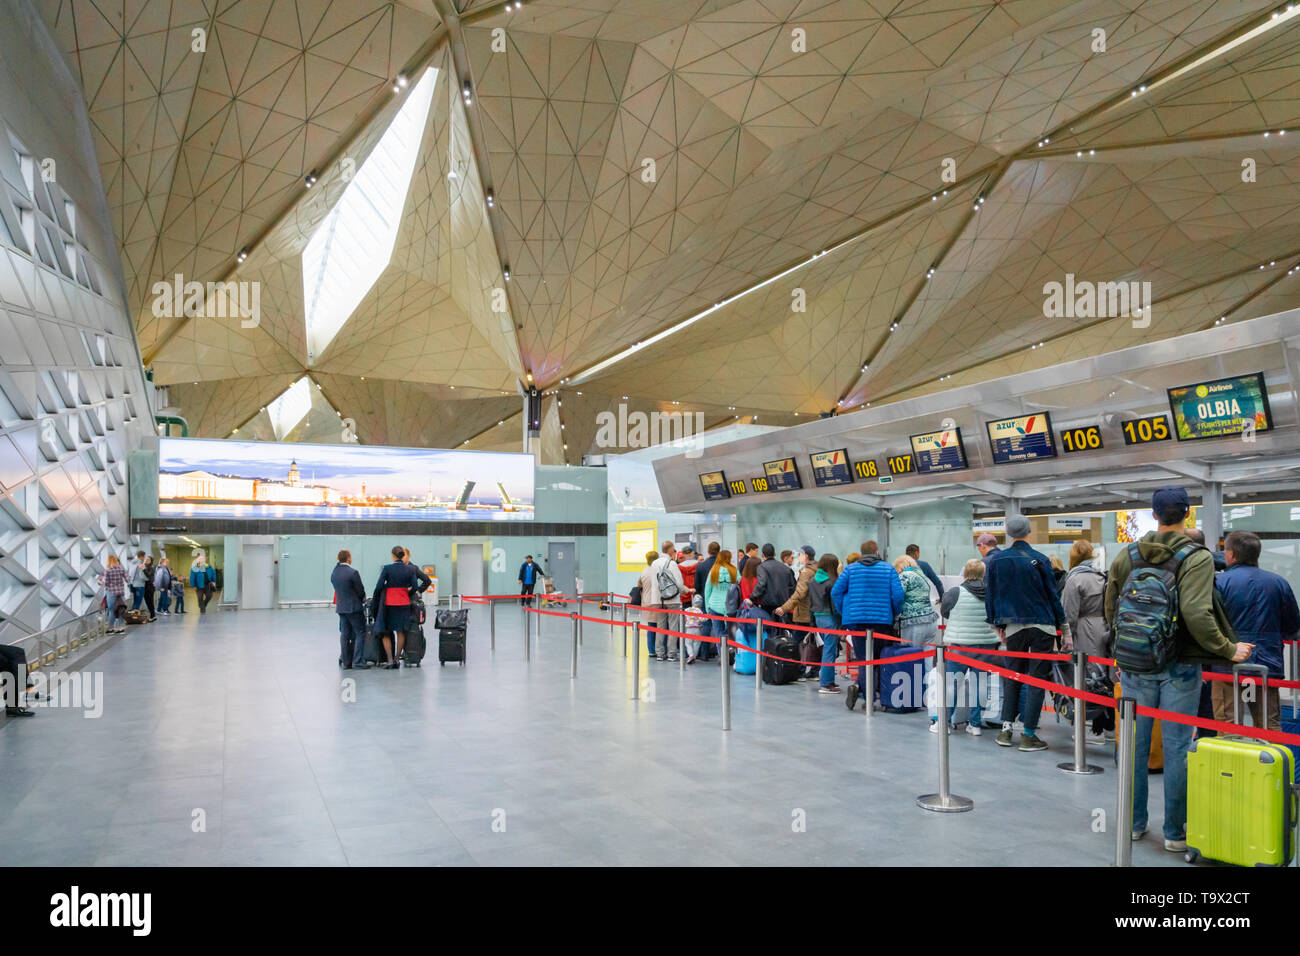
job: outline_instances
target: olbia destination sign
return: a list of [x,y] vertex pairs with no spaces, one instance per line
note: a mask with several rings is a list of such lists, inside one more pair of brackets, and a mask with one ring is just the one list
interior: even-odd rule
[[1168,389],[1169,402],[1174,417],[1175,435],[1179,441],[1234,437],[1249,437],[1271,429],[1271,413],[1268,402],[1263,373],[1259,372]]

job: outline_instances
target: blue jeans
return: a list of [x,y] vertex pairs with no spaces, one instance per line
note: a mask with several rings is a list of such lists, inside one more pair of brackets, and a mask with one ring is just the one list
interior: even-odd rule
[[[1148,674],[1123,673],[1122,678],[1123,693],[1135,699],[1139,705],[1193,716],[1197,714],[1202,682],[1200,665],[1174,662],[1161,671]],[[1167,840],[1185,840],[1187,808],[1187,754],[1196,728],[1167,720],[1162,727],[1164,762],[1164,814],[1163,833]],[[1146,830],[1148,822],[1148,766],[1154,718],[1140,715],[1137,719],[1134,786],[1133,830]]]
[[142,605],[144,598],[144,587],[133,587],[131,588],[133,595],[133,602],[132,609],[138,610]]
[[159,592],[157,609],[159,613],[167,613],[170,607],[170,592],[165,590]]
[[[946,672],[951,675],[975,675],[975,690],[970,689],[968,676],[963,676],[961,680],[953,679],[954,687],[949,690],[948,722],[952,724],[957,705],[964,705],[969,707],[968,725],[974,727],[980,727],[982,720],[981,709],[988,673],[963,662],[959,662],[945,656]],[[962,654],[966,654],[976,660],[986,661],[990,659],[972,652],[984,649],[999,649],[998,641],[984,644],[970,645],[949,645],[948,649]],[[989,663],[1000,664],[999,660],[990,660]]]
[[[823,641],[822,652],[822,665],[819,671],[819,682],[821,687],[828,687],[834,684],[834,669],[833,665],[838,655],[839,647],[839,635],[829,634],[822,632],[821,636]],[[835,616],[831,614],[819,613],[814,615],[815,625],[820,628],[836,628]]]
[[[1013,722],[1019,714],[1025,736],[1035,736],[1041,714],[1045,692],[1043,688],[1004,678],[1002,682],[1002,719],[1004,724]],[[1026,628],[1006,637],[1007,650],[1019,652],[1051,653],[1055,645],[1055,635],[1037,628]],[[1002,659],[1000,665],[1006,669],[1044,680],[1051,680],[1051,662],[1046,660],[1011,657]]]

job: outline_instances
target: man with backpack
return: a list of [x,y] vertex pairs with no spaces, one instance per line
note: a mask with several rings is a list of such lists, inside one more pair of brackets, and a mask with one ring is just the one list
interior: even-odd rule
[[[1009,651],[1049,654],[1055,650],[1056,634],[1064,628],[1065,618],[1056,585],[1054,570],[1047,557],[1031,547],[1027,541],[1032,524],[1024,515],[1009,515],[1006,520],[1006,533],[1012,544],[986,565],[986,622],[994,627]],[[1022,694],[1014,686],[1005,688],[1002,697],[1002,729],[995,742],[1001,747],[1013,746],[1013,726],[1018,710],[1023,728],[1019,750],[1026,753],[1046,750],[1047,746],[1036,733],[1045,692],[1039,686],[1026,685]],[[1007,669],[1045,680],[1051,679],[1050,660],[1012,657],[1004,665]]]
[[[1246,661],[1254,645],[1237,641],[1226,614],[1215,595],[1214,562],[1210,552],[1187,537],[1185,523],[1191,505],[1184,488],[1167,485],[1154,492],[1151,503],[1158,529],[1119,551],[1111,565],[1105,597],[1105,615],[1111,626],[1123,693],[1142,706],[1195,716],[1201,695],[1201,664]],[[1164,760],[1164,848],[1174,853],[1186,850],[1187,782],[1187,755],[1195,728],[1185,724],[1164,721],[1162,728]],[[1148,766],[1154,718],[1138,715],[1137,723],[1133,804],[1132,839],[1139,840],[1146,835],[1148,820]]]
[[[661,556],[650,565],[648,578],[651,586],[650,593],[643,593],[643,606],[648,610],[659,611],[650,615],[648,623],[656,628],[682,630],[677,617],[662,612],[667,609],[681,609],[681,596],[685,593],[686,586],[676,560],[676,549],[673,541],[664,541],[661,546]],[[659,632],[652,632],[655,637],[655,657],[661,661],[677,661],[676,638]]]

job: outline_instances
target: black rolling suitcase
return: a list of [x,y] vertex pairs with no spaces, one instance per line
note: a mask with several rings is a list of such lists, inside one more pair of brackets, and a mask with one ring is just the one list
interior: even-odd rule
[[419,666],[426,652],[427,645],[423,627],[413,622],[404,634],[403,653],[403,663],[407,666]]
[[464,666],[466,659],[466,633],[464,628],[444,628],[439,630],[439,658],[440,666],[449,661],[456,662]]
[[468,620],[468,610],[463,608],[436,611],[435,624],[439,634],[439,660],[440,666],[449,661],[464,665],[466,661],[466,633]]
[[411,601],[410,612],[411,616],[404,634],[403,647],[403,664],[407,666],[420,666],[422,660],[426,653],[427,645],[423,627],[427,619],[425,606],[420,598],[414,597]]

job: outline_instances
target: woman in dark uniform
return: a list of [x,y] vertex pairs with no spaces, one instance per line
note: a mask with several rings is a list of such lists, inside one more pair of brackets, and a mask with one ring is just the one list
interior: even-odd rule
[[383,568],[373,591],[371,611],[373,620],[378,620],[382,603],[383,625],[382,643],[388,660],[380,662],[380,667],[398,668],[404,647],[405,634],[410,618],[410,608],[412,596],[421,593],[431,586],[431,580],[417,567],[405,561],[406,551],[400,546],[395,546],[392,550],[394,561]]

